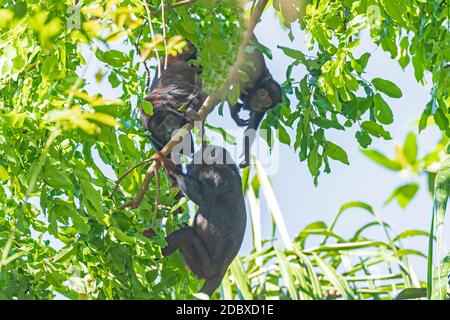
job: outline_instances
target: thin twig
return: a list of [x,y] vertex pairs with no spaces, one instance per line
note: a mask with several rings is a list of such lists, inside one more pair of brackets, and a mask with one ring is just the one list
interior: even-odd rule
[[[152,41],[154,42],[156,41],[154,32],[153,25],[151,19],[151,12],[146,1],[147,0],[143,0],[143,3],[147,14],[147,18],[149,25]],[[154,50],[158,63],[158,67],[157,71],[158,77],[159,79],[161,72],[160,58],[158,50],[157,50],[155,46]]]
[[[142,62],[146,71],[147,75],[147,78],[145,88],[145,92],[148,93],[150,89],[151,79],[151,73],[146,60],[143,60]],[[139,46],[139,41],[145,27],[148,22],[148,20],[145,20],[144,24],[142,26],[140,31],[134,44],[136,51],[137,52],[139,56],[141,56],[141,52]]]
[[155,227],[155,224],[157,216],[159,204],[160,192],[160,178],[159,173],[156,169],[155,173],[156,179],[156,186],[155,203],[153,215],[152,220],[151,227],[154,231]]
[[162,21],[163,39],[165,53],[164,62],[164,70],[168,69],[167,68],[168,58],[168,52],[166,35],[166,31],[165,12],[165,7],[164,0],[161,0],[162,6]]
[[111,199],[119,186],[122,180],[135,169],[152,161],[154,160],[152,158],[148,158],[133,166],[126,170],[125,173],[120,176],[115,182],[115,186],[111,193],[109,197]]

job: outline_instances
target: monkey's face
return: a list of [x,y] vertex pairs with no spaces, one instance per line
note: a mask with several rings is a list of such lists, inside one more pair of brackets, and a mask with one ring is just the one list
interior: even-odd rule
[[171,138],[175,131],[181,128],[186,122],[184,118],[181,114],[177,114],[168,110],[160,110],[154,114],[151,118],[149,122],[149,130],[162,142],[167,143]]
[[272,107],[272,99],[269,94],[267,90],[263,88],[258,88],[252,95],[249,102],[251,108],[255,111],[263,111],[268,109]]
[[250,92],[248,102],[252,110],[259,112],[265,111],[281,103],[282,99],[282,93],[280,85],[274,80],[271,78],[266,80],[259,84],[257,88]]

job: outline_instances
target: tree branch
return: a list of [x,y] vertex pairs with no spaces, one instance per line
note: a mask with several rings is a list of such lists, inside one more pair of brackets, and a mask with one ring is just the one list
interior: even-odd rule
[[[248,22],[246,30],[242,41],[238,50],[238,55],[230,73],[229,80],[237,72],[245,56],[245,49],[248,45],[254,30],[269,0],[259,0],[252,13]],[[133,200],[120,206],[119,209],[123,210],[123,209],[128,208],[133,209],[139,206],[145,194],[156,171],[159,167],[159,163],[155,161],[147,170],[144,180],[138,193]],[[198,115],[203,123],[212,109],[215,105],[219,98],[219,93],[229,88],[227,86],[229,82],[228,80],[223,87],[209,96],[204,102],[198,112]],[[177,144],[181,142],[183,138],[193,127],[193,123],[187,123],[178,131],[164,147],[161,151],[161,153],[167,156]],[[186,4],[194,2],[197,0],[187,0],[185,1],[181,1],[175,4],[172,4],[172,6],[182,3]]]
[[137,168],[146,164],[149,162],[154,161],[150,158],[148,158],[133,166],[126,170],[125,173],[120,176],[115,182],[115,186],[111,193],[109,197],[111,199],[123,179],[134,170]]

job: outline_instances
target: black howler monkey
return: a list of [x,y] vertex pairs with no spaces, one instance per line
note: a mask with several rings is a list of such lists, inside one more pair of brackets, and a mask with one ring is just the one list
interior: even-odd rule
[[206,280],[200,292],[210,295],[217,289],[228,267],[240,249],[244,236],[246,224],[246,213],[240,175],[237,167],[232,160],[228,151],[221,147],[209,145],[194,154],[194,159],[192,164],[187,165],[187,174],[183,173],[172,161],[159,152],[154,156],[155,160],[159,161],[187,197],[199,206],[195,216],[193,225],[189,227],[184,227],[170,234],[166,239],[168,244],[162,251],[165,257],[179,248],[187,265],[196,276]]
[[[238,79],[240,91],[240,100],[242,101],[230,106],[230,115],[238,126],[246,126],[244,142],[244,151],[245,159],[240,165],[241,169],[249,165],[249,154],[251,145],[255,136],[255,132],[258,128],[267,110],[271,109],[282,102],[282,91],[280,85],[274,80],[267,67],[262,53],[257,47],[250,53],[246,51],[238,69],[248,75],[248,81],[244,82],[238,74],[234,77]],[[250,112],[249,118],[244,120],[238,115],[242,109]],[[257,42],[255,35],[253,35],[251,41]]]
[[[156,150],[161,150],[171,138],[174,131],[180,128],[188,122],[192,122],[198,119],[197,111],[201,106],[206,98],[205,94],[202,91],[202,84],[200,76],[199,76],[203,68],[190,65],[188,61],[197,58],[197,50],[193,44],[188,41],[187,50],[175,56],[169,55],[167,58],[167,68],[161,71],[160,77],[155,76],[152,82],[149,95],[144,99],[151,102],[153,106],[153,115],[149,115],[141,108],[141,118],[145,129],[153,133],[149,138]],[[166,58],[162,57],[159,65],[163,66]],[[191,153],[193,147],[191,141]]]

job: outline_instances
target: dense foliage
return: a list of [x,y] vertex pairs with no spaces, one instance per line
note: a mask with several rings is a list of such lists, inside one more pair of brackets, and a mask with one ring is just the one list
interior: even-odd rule
[[[108,166],[117,177],[152,153],[138,118],[138,110],[142,107],[150,112],[152,106],[142,103],[148,86],[148,70],[153,76],[155,67],[143,62],[182,50],[187,37],[198,47],[203,79],[207,93],[215,92],[224,82],[235,60],[248,14],[242,7],[254,1],[191,1],[184,6],[164,7],[176,1],[147,0],[66,1],[50,0],[0,0],[0,216],[0,299],[52,299],[57,292],[71,299],[116,299],[192,298],[202,284],[185,269],[180,254],[162,259],[160,251],[165,235],[189,220],[187,199],[175,202],[176,193],[165,176],[161,175],[158,198],[156,181],[152,182],[140,207],[133,210],[117,210],[118,206],[134,196],[142,183],[144,169],[135,170],[123,180],[118,192],[109,198],[115,182],[102,171]],[[350,163],[345,150],[325,137],[327,132],[357,126],[356,142],[366,149],[374,138],[391,139],[387,126],[395,120],[387,98],[400,98],[403,92],[389,79],[364,79],[364,70],[370,62],[370,52],[356,58],[352,52],[359,44],[360,31],[368,29],[373,40],[404,68],[411,62],[418,82],[430,76],[433,84],[430,99],[419,118],[419,131],[436,124],[443,133],[442,141],[428,158],[417,159],[415,137],[409,136],[397,158],[390,159],[374,150],[365,150],[366,155],[392,170],[426,171],[448,153],[450,89],[448,6],[446,1],[333,0],[289,1],[271,1],[285,27],[307,30],[311,52],[302,52],[295,48],[279,47],[293,61],[286,71],[283,105],[269,112],[262,126],[271,129],[268,142],[275,138],[291,146],[307,164],[316,184],[321,170],[330,173],[330,159]],[[407,260],[407,254],[421,254],[404,248],[397,241],[416,234],[393,235],[367,204],[354,203],[341,208],[357,207],[372,215],[376,224],[386,229],[387,241],[383,242],[362,237],[364,226],[349,240],[333,233],[333,226],[319,222],[304,229],[292,243],[285,241],[285,250],[256,237],[254,254],[236,259],[215,298],[332,298],[335,291],[345,298],[392,297],[395,289],[424,286],[414,277]],[[247,169],[243,178],[253,219],[256,199],[272,192],[266,176],[258,167],[254,176]],[[103,67],[96,75],[97,82],[107,82],[122,93],[117,99],[86,92],[86,72],[95,64]],[[449,185],[448,162],[439,177],[438,208],[434,211],[439,222],[444,217]],[[418,186],[410,184],[398,188],[392,196],[404,207],[414,195]],[[347,251],[372,247],[374,254],[354,261],[348,258]],[[310,234],[323,234],[322,245],[309,249],[304,242]],[[276,204],[269,203],[276,225],[283,230],[283,222]],[[366,266],[386,263],[386,274],[373,275]],[[302,65],[308,71],[302,79],[292,79],[292,71]],[[141,234],[155,222],[157,236],[150,239]],[[231,103],[238,99],[235,85],[227,95]],[[271,59],[271,52],[260,38],[262,51]],[[376,279],[401,283],[376,286]],[[173,214],[181,206],[186,214]],[[287,127],[294,129],[295,136],[289,136]],[[449,265],[438,269],[438,278]]]

